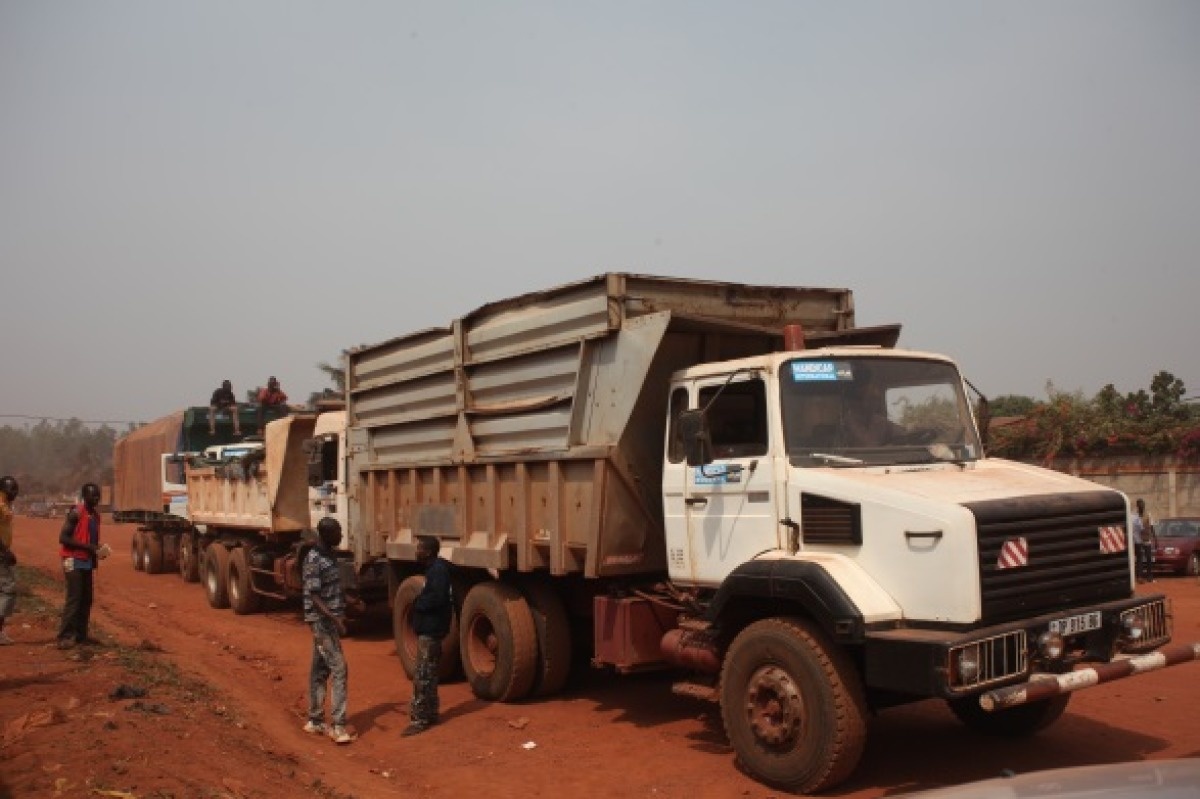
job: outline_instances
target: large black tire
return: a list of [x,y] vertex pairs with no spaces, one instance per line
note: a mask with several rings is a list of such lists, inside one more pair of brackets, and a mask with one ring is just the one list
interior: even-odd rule
[[262,604],[262,597],[254,590],[248,555],[246,548],[239,546],[228,552],[226,587],[230,607],[239,615],[248,615],[258,611]]
[[164,561],[162,536],[150,531],[142,533],[143,537],[141,550],[142,554],[142,570],[149,574],[158,574],[162,572]]
[[227,581],[228,571],[229,551],[219,542],[214,542],[207,547],[205,555],[207,561],[204,571],[204,589],[210,606],[217,609],[222,609],[230,607]]
[[145,533],[140,530],[136,530],[131,537],[131,560],[133,568],[137,571],[142,571],[144,568],[142,551],[143,545],[143,540]]
[[947,700],[947,704],[956,717],[971,730],[990,736],[1006,738],[1017,738],[1029,736],[1049,726],[1063,714],[1072,696],[1068,693],[1004,710],[986,711],[979,704],[978,697],[967,697]]
[[537,673],[537,637],[528,602],[515,588],[496,581],[489,581],[474,585],[467,594],[462,607],[460,622],[460,653],[465,676],[476,696],[485,700],[507,702],[517,701],[527,696],[533,686]]
[[528,582],[521,587],[528,602],[534,623],[538,648],[538,667],[532,691],[533,696],[543,697],[555,695],[564,687],[570,674],[572,659],[572,646],[570,622],[565,608],[558,594],[548,585],[538,582]]
[[[412,603],[424,587],[425,579],[424,575],[414,575],[405,579],[397,590],[393,605],[393,632],[397,654],[407,677],[412,680],[415,675],[417,652],[417,637],[412,626]],[[459,678],[461,671],[459,648],[459,614],[457,606],[452,616],[450,630],[442,643],[441,657],[439,661],[439,682],[449,682]]]
[[799,793],[814,793],[834,786],[848,778],[861,758],[866,739],[867,709],[860,678],[846,654],[832,645],[814,624],[802,618],[778,618],[759,621],[746,627],[734,640],[726,654],[721,676],[721,711],[726,732],[740,765],[757,779],[772,786]]
[[178,559],[178,567],[181,578],[188,583],[194,583],[200,581],[200,560],[197,540],[193,534],[184,532],[180,537]]

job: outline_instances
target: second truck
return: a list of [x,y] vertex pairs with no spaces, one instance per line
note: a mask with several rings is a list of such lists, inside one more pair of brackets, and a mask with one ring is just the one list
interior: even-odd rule
[[1170,645],[1170,609],[1164,597],[1136,593],[1125,495],[1060,473],[987,457],[964,381],[953,361],[941,355],[895,349],[898,327],[857,328],[849,290],[756,286],[613,273],[487,305],[441,329],[421,331],[347,353],[345,411],[273,421],[261,452],[233,462],[188,468],[189,516],[211,604],[250,613],[264,597],[295,596],[305,531],[323,514],[337,515],[345,527],[343,574],[355,598],[391,602],[398,658],[411,677],[416,650],[408,619],[422,580],[415,563],[416,535],[434,535],[457,570],[455,626],[443,649],[443,676],[461,673],[484,700],[512,701],[559,692],[582,651],[593,664],[622,672],[677,667],[676,692],[717,702],[738,761],[762,782],[801,793],[828,789],[849,777],[862,755],[871,712],[931,697],[943,699],[964,725],[990,735],[1030,735],[1061,716],[1074,690],[1200,658],[1200,644]]

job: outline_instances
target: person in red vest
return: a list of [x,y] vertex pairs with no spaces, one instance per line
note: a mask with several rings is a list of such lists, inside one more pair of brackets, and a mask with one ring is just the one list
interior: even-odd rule
[[274,376],[270,376],[266,388],[260,388],[257,397],[258,406],[257,419],[257,426],[260,436],[265,433],[264,425],[266,421],[265,417],[268,408],[280,408],[286,406],[288,398],[281,388],[278,379]]
[[82,501],[69,511],[60,532],[59,540],[66,585],[66,598],[57,643],[59,649],[68,649],[80,644],[93,644],[98,643],[87,634],[94,589],[94,573],[100,560],[108,556],[110,549],[107,544],[100,544],[100,515],[97,508],[101,495],[99,487],[93,483],[86,483],[81,490]]

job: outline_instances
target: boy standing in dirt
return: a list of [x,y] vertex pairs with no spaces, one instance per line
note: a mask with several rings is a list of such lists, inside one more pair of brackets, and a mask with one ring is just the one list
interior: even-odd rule
[[[341,637],[347,633],[344,620],[345,604],[338,566],[333,551],[342,541],[341,523],[331,517],[324,517],[317,525],[318,543],[308,551],[302,566],[304,615],[313,632],[313,646],[309,684],[309,717],[303,729],[311,734],[327,734],[336,744],[350,743],[354,739],[345,728],[347,708],[347,688],[348,670],[341,644]],[[324,707],[327,683],[332,678],[331,714],[332,726],[326,728]]]
[[438,675],[442,640],[448,633],[452,619],[453,607],[450,564],[438,556],[440,543],[435,536],[423,535],[417,538],[416,559],[425,570],[425,585],[413,602],[412,623],[418,638],[418,650],[413,685],[413,697],[410,703],[410,723],[401,734],[406,737],[419,734],[439,721]]
[[4,630],[6,619],[14,611],[16,592],[16,576],[15,572],[16,558],[12,551],[13,531],[13,514],[12,505],[19,493],[19,487],[16,480],[10,476],[4,476],[0,481],[0,646],[11,645],[13,641]]
[[89,622],[94,593],[94,573],[98,566],[98,561],[108,556],[110,550],[107,545],[100,545],[100,514],[97,507],[101,497],[99,485],[88,483],[81,488],[81,502],[69,511],[60,530],[60,551],[65,577],[66,595],[57,643],[59,649],[68,649],[80,644],[92,644],[96,642],[89,635]]

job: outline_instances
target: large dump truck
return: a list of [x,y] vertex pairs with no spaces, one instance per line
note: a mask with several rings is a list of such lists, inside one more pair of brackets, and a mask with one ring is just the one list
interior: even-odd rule
[[560,690],[580,648],[597,664],[625,672],[670,665],[682,670],[676,691],[717,701],[736,757],[758,780],[787,789],[812,793],[841,783],[859,762],[873,710],[938,696],[971,729],[998,735],[1032,734],[1061,716],[1073,690],[1197,658],[1200,645],[1170,646],[1170,616],[1166,598],[1135,593],[1126,496],[1068,475],[986,457],[963,378],[948,357],[894,349],[898,327],[856,329],[851,292],[606,274],[587,281],[486,305],[443,329],[421,331],[347,353],[348,544],[358,564],[386,561],[399,657],[411,677],[416,652],[409,621],[422,578],[414,566],[417,535],[435,535],[457,569],[455,630],[444,646],[444,675],[461,667],[476,695],[509,702]]
[[1196,659],[1200,644],[1172,644],[1167,599],[1135,592],[1126,496],[1069,475],[987,457],[964,380],[953,361],[941,355],[896,349],[899,326],[856,328],[850,290],[757,286],[612,273],[486,305],[441,329],[425,330],[347,352],[346,412],[270,424],[263,452],[217,468],[188,468],[194,546],[201,551],[210,603],[249,613],[263,597],[295,596],[306,526],[328,513],[343,520],[342,577],[355,598],[390,600],[398,659],[411,678],[416,663],[411,606],[424,581],[415,563],[416,536],[435,535],[454,570],[454,628],[443,645],[442,677],[463,674],[480,698],[502,702],[554,695],[581,657],[621,673],[673,667],[678,693],[717,702],[735,756],[758,780],[795,792],[827,790],[849,776],[862,756],[870,713],[912,701],[940,697],[971,730],[1006,736],[1033,734],[1059,718],[1075,690]]

